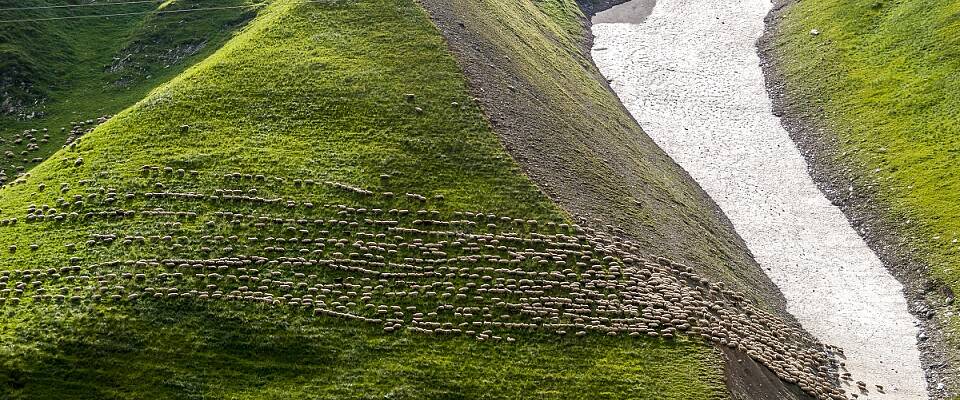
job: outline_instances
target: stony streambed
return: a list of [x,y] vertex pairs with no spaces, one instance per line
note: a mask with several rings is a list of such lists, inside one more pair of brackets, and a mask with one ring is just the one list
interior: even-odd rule
[[[783,292],[790,312],[818,339],[845,349],[846,392],[877,399],[927,399],[926,385],[917,347],[917,321],[908,311],[901,284],[893,278],[836,207],[826,199],[809,176],[806,163],[772,111],[755,45],[764,28],[764,18],[772,5],[766,0],[642,0],[635,0],[595,17],[593,58],[629,110],[651,137],[693,176],[726,213],[762,267]],[[865,391],[857,387],[857,380],[867,383]]]

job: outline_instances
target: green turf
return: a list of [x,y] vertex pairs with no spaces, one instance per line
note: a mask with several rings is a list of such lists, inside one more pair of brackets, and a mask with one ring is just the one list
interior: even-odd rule
[[[233,231],[226,221],[213,217],[216,210],[283,213],[285,207],[163,201],[143,197],[144,191],[203,191],[257,187],[260,196],[277,196],[320,204],[365,204],[367,197],[325,187],[307,192],[291,183],[298,179],[331,180],[399,196],[374,196],[385,207],[417,207],[404,193],[417,193],[428,197],[423,205],[446,216],[465,209],[560,223],[569,219],[524,176],[504,150],[467,92],[465,82],[435,27],[412,0],[319,1],[275,0],[218,52],[164,84],[68,149],[57,152],[18,183],[0,190],[0,270],[58,268],[79,262],[93,275],[111,267],[87,267],[92,263],[160,257],[208,257],[261,248],[202,250],[197,236]],[[478,342],[471,338],[438,338],[407,333],[385,334],[382,330],[309,315],[297,309],[232,303],[145,299],[130,303],[85,301],[76,306],[26,300],[0,308],[0,394],[2,398],[608,398],[697,399],[726,398],[720,363],[714,349],[697,341],[594,336],[579,339],[520,332],[515,343]],[[68,217],[64,220],[26,221],[29,205],[57,207],[61,213],[153,208],[197,212],[200,218],[166,219],[138,215],[122,219]],[[90,234],[158,235],[174,231],[175,245],[87,245]],[[143,164],[198,171],[197,177],[175,178],[173,172],[140,173]],[[286,179],[237,182],[222,176],[233,172]],[[139,194],[131,200],[108,201],[110,191]],[[270,226],[244,235],[273,234]],[[331,217],[318,209],[304,215]],[[73,204],[79,194],[86,204]]]
[[[0,21],[130,13],[134,15],[93,18],[7,23],[0,23],[0,87],[5,102],[24,105],[10,112],[0,112],[0,154],[13,153],[0,159],[0,170],[7,176],[6,183],[36,165],[63,145],[73,122],[84,121],[115,113],[143,98],[151,89],[184,71],[187,67],[211,54],[232,36],[233,32],[255,14],[256,7],[177,13],[161,13],[195,8],[232,7],[255,4],[247,0],[192,0],[112,5],[105,2],[94,2],[102,5],[70,8],[23,9],[67,4],[61,1],[45,0],[22,1],[0,0]],[[28,129],[37,129],[35,149],[28,149],[29,140],[24,138],[17,144],[14,136]],[[92,4],[88,1],[77,1],[68,4]]]
[[[838,141],[842,158],[863,169],[853,171],[855,190],[876,189],[878,199],[891,207],[890,218],[897,223],[909,221],[903,233],[917,253],[932,267],[932,274],[960,293],[960,194],[960,90],[960,2],[945,0],[893,1],[862,0],[854,1],[828,0],[797,3],[791,7],[781,25],[782,32],[776,43],[789,94],[822,111],[819,115]],[[820,30],[819,35],[810,35],[812,29]]]

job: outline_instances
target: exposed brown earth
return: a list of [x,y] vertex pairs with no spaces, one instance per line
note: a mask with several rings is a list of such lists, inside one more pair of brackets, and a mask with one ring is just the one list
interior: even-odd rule
[[736,400],[810,399],[811,397],[803,392],[797,385],[787,384],[766,367],[737,350],[720,346],[717,351],[721,351],[725,366],[726,385],[730,392],[732,398]]
[[[479,15],[479,7],[464,1],[422,0],[423,4],[444,36],[469,81],[472,90],[507,149],[539,187],[570,214],[588,216],[590,226],[610,225],[623,227],[620,233],[650,251],[694,266],[702,274],[716,281],[722,281],[791,322],[793,318],[785,311],[783,296],[759,267],[724,215],[703,190],[648,137],[619,101],[593,63],[589,51],[592,45],[588,19],[582,19],[583,32],[576,67],[552,65],[548,56],[537,60],[547,71],[560,71],[545,77],[524,69],[518,61],[526,56],[509,45],[488,25],[495,17]],[[725,368],[731,397],[738,399],[809,399],[797,386],[780,381],[773,372],[752,360],[740,351],[723,348]],[[580,4],[587,16],[624,2],[613,0]],[[564,81],[589,79],[596,90],[592,92],[578,92]],[[522,43],[541,51],[558,51],[561,38],[551,37],[554,43]],[[681,187],[670,187],[667,182],[682,182]]]
[[[490,16],[474,15],[465,18],[464,13],[473,13],[476,6],[468,6],[465,1],[426,0],[422,2],[448,42],[466,75],[472,90],[507,149],[542,190],[570,213],[585,217],[594,225],[621,226],[625,235],[644,245],[650,251],[699,268],[713,280],[726,283],[772,309],[783,310],[783,297],[758,266],[721,211],[690,177],[653,143],[623,107],[589,57],[590,36],[583,37],[579,54],[563,56],[577,58],[579,70],[553,74],[542,83],[543,76],[523,69],[517,60],[528,57],[483,34],[495,30],[483,23],[493,23]],[[594,81],[595,91],[579,94],[571,87],[568,92],[556,92],[568,82],[582,77]],[[558,37],[537,51],[562,51]],[[557,65],[541,65],[553,71],[560,70]]]

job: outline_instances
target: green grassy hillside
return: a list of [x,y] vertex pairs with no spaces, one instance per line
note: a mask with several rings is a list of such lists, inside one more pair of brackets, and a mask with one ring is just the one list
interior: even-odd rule
[[[887,217],[902,229],[901,235],[908,240],[910,248],[930,266],[934,277],[946,283],[956,292],[960,292],[960,172],[957,166],[960,153],[960,73],[960,2],[940,0],[899,2],[870,0],[799,2],[792,6],[782,23],[777,45],[789,94],[814,106],[837,144],[841,162],[855,167],[850,174],[857,176],[851,184],[856,190],[872,193],[890,209]],[[952,316],[953,326],[960,329],[960,319]],[[810,35],[816,28],[820,35]]]
[[[519,293],[561,294],[570,287],[546,281],[568,277],[619,279],[624,257],[605,256],[600,244],[578,239],[568,217],[530,182],[505,152],[469,94],[461,73],[427,14],[411,0],[307,1],[275,0],[216,53],[164,85],[0,191],[0,385],[0,398],[611,398],[726,399],[718,353],[700,340],[608,336],[593,328],[566,335],[524,327],[499,333],[501,325],[552,318],[520,313],[507,303],[524,302]],[[444,321],[448,335],[417,334],[412,318]],[[603,305],[586,313],[600,326],[609,325]],[[587,286],[600,300],[616,293],[616,286],[596,287]],[[447,256],[460,257],[461,264],[444,264]],[[445,279],[425,286],[423,276]],[[500,326],[477,325],[481,317]]]
[[[254,15],[256,7],[241,7],[255,3],[247,0],[173,1],[120,1],[108,2],[36,0],[32,1],[0,0],[0,142],[0,182],[9,182],[39,163],[70,140],[92,129],[102,116],[114,114],[141,99],[152,89],[182,72],[189,66],[211,54],[231,37],[232,32]],[[129,14],[107,17],[86,18],[112,14]]]

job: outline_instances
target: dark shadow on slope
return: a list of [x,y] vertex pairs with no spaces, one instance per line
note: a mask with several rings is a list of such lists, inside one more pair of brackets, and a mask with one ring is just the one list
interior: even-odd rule
[[[0,156],[0,185],[10,182],[92,127],[91,123],[77,124],[113,114],[140,100],[150,91],[214,52],[257,14],[258,7],[247,7],[253,0],[234,0],[118,3],[122,4],[75,2],[80,7],[62,7],[62,2],[47,0],[20,1],[0,0],[0,20],[39,19],[20,23],[0,23]],[[96,17],[109,14],[126,14],[107,17]]]
[[592,23],[623,23],[638,24],[644,22],[652,12],[656,4],[656,0],[633,0],[606,9],[595,14],[592,19]]
[[[561,339],[546,335],[525,335],[509,346],[481,342],[465,337],[438,338],[417,334],[383,334],[356,323],[307,316],[307,312],[250,305],[217,307],[195,302],[146,302],[105,312],[75,308],[23,311],[17,314],[33,320],[32,328],[19,331],[0,348],[0,399],[81,399],[176,398],[199,399],[209,395],[263,398],[368,398],[433,399],[475,398],[479,393],[488,398],[552,398],[565,399],[608,398],[610,393],[633,393],[641,398],[658,391],[666,398],[678,399],[695,392],[676,379],[685,375],[674,372],[672,365],[685,357],[699,357],[696,344],[603,337]],[[663,369],[642,368],[652,357]],[[34,343],[54,343],[58,345],[30,348]],[[554,368],[559,365],[569,366],[561,371]]]

